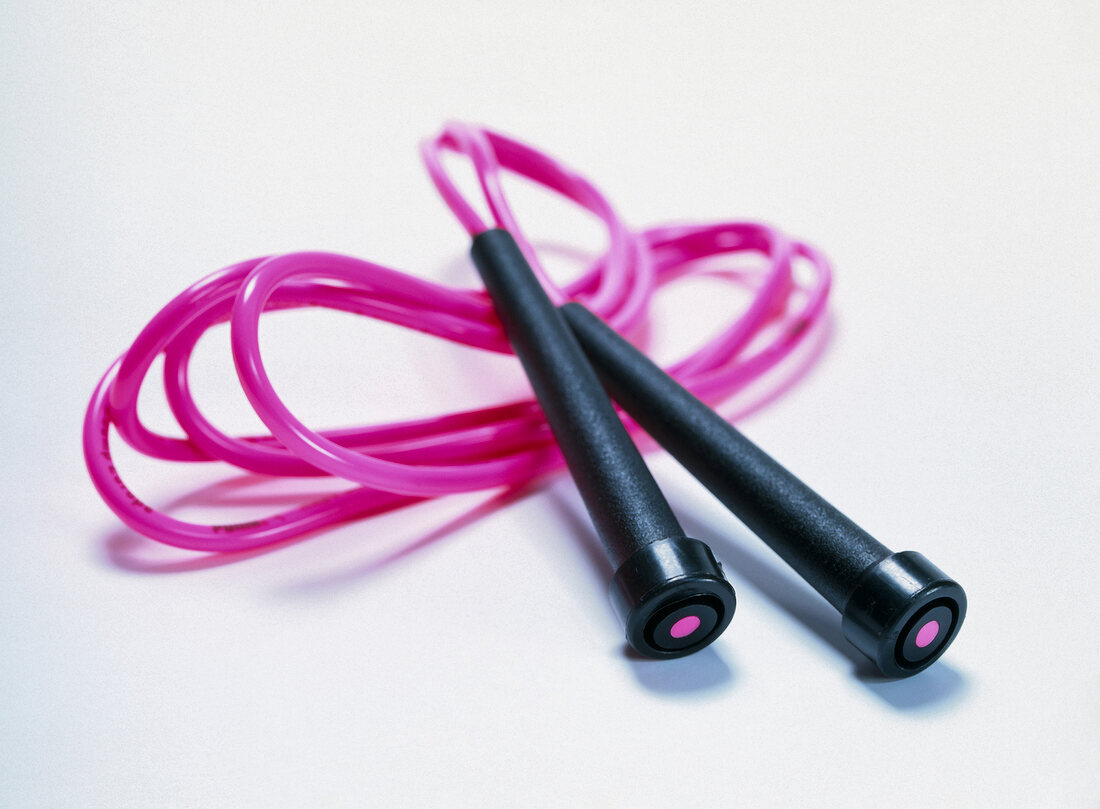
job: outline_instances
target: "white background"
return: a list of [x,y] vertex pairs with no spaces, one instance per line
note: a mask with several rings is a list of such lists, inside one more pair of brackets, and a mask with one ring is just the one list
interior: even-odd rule
[[[6,807],[555,806],[893,806],[1086,807],[1100,799],[1100,656],[1097,652],[1097,316],[1100,203],[1100,17],[1092,3],[552,3],[535,11],[516,4],[222,2],[8,4],[0,27],[3,543],[0,547],[0,804]],[[710,650],[675,662],[642,662],[626,656],[587,519],[566,477],[501,507],[478,509],[491,495],[459,497],[341,528],[268,554],[218,560],[161,547],[123,529],[86,481],[78,446],[83,407],[98,377],[164,301],[210,270],[255,254],[310,248],[348,252],[452,283],[474,285],[463,234],[436,198],[418,162],[415,143],[452,117],[484,122],[549,150],[595,180],[630,222],[759,217],[823,247],[837,267],[832,332],[819,362],[785,397],[740,423],[744,430],[889,546],[920,550],[967,587],[971,611],[956,643],[936,666],[908,681],[880,681],[842,640],[838,616],[664,454],[650,464],[689,533],[713,543],[740,595],[735,623]],[[315,426],[379,421],[497,400],[525,390],[515,364],[335,313],[279,314],[264,324],[264,348],[280,391]],[[217,467],[177,470],[119,453],[122,471],[143,500],[175,508],[186,519],[263,514],[303,487],[270,486]],[[744,299],[686,285],[659,299],[653,351],[672,358],[736,314]],[[195,372],[199,401],[221,426],[256,429],[234,381],[224,329],[200,344]],[[565,207],[517,191],[521,215],[535,237],[598,247],[599,230]],[[144,407],[154,425],[171,428],[153,384]]]

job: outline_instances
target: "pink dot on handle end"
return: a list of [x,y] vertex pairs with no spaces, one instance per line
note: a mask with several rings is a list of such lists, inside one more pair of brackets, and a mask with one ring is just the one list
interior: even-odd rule
[[669,631],[672,638],[679,639],[689,636],[699,628],[701,621],[699,617],[695,615],[688,615],[676,621],[671,627]]
[[918,632],[915,639],[915,643],[918,648],[922,648],[926,647],[935,640],[939,632],[940,626],[937,620],[931,620],[922,626]]

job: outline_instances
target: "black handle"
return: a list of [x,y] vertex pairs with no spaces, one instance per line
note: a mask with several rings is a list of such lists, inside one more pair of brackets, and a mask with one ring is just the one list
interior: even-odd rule
[[495,228],[475,236],[470,252],[514,350],[524,368],[615,570],[612,598],[627,629],[627,637],[639,652],[656,658],[686,655],[710,643],[728,624],[734,609],[734,594],[707,545],[686,536],[614,410],[607,395],[561,315],[547,296],[510,233]]
[[589,311],[577,304],[567,304],[560,309],[610,395],[650,434],[841,613],[847,638],[890,676],[908,676],[930,665],[953,639],[965,615],[966,601],[962,588],[921,555],[913,552],[892,553],[734,428]]

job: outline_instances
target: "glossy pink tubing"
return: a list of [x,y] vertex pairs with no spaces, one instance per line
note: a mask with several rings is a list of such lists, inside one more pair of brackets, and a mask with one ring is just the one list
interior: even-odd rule
[[[323,252],[304,252],[250,259],[210,274],[168,303],[145,327],[129,349],[111,366],[93,393],[84,422],[84,452],[89,473],[104,502],[131,528],[166,544],[201,551],[241,551],[280,542],[332,524],[404,506],[424,498],[523,483],[563,465],[536,402],[525,400],[413,421],[316,432],[299,421],[276,394],[265,371],[258,343],[258,319],[264,311],[317,305],[376,318],[479,349],[506,353],[510,350],[484,291],[438,285],[359,258]],[[760,223],[740,222],[671,225],[631,231],[594,186],[562,164],[527,145],[485,129],[453,123],[421,147],[422,159],[442,198],[471,236],[493,226],[511,231],[554,301],[580,301],[622,332],[643,323],[657,289],[688,274],[705,274],[754,285],[752,302],[722,333],[666,370],[699,396],[714,402],[744,387],[788,355],[823,314],[831,280],[830,264],[818,251]],[[182,462],[224,461],[249,472],[279,476],[334,475],[359,485],[346,492],[250,522],[212,526],[181,521],[148,507],[122,482],[112,461],[109,441],[111,425],[128,444],[149,457]],[[561,288],[546,275],[507,202],[500,181],[502,169],[551,189],[597,216],[607,228],[608,250],[575,280]],[[236,438],[218,431],[197,408],[188,386],[188,364],[193,348],[207,328],[229,320],[233,358],[245,394],[271,434]],[[164,387],[171,410],[187,437],[182,440],[154,433],[143,425],[137,413],[138,393],[155,357],[164,354]],[[493,221],[485,223],[444,172],[440,157],[449,150],[470,159]],[[766,258],[766,269],[749,277],[717,274],[708,256],[753,253]],[[807,280],[795,281],[791,265],[797,257],[810,269]]]

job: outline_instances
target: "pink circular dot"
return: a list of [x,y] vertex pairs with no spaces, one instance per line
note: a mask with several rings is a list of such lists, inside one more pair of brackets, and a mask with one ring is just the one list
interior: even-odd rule
[[940,629],[939,621],[931,620],[921,627],[916,636],[915,643],[918,648],[922,648],[926,647],[934,641],[938,634]]
[[688,615],[676,621],[669,630],[671,637],[678,639],[689,636],[699,628],[701,621],[699,617],[695,615]]

